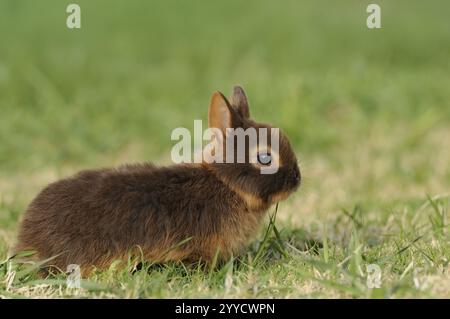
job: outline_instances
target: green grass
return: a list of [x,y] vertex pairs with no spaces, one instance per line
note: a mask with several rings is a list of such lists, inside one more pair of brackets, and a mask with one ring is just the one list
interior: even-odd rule
[[[203,1],[76,1],[82,7],[82,30],[68,30],[65,26],[65,1],[23,1],[5,0],[0,2],[0,209],[0,297],[281,297],[342,297],[359,298],[450,297],[449,191],[450,187],[450,29],[448,1],[378,1],[382,8],[382,30],[368,30],[365,25],[367,1],[347,0],[334,3],[327,1]],[[97,272],[84,280],[81,292],[67,288],[62,274],[44,280],[37,278],[35,269],[6,260],[8,250],[14,243],[18,222],[26,206],[47,183],[81,169],[150,160],[169,164],[172,128],[181,126],[192,128],[194,119],[206,119],[209,96],[215,90],[229,92],[236,83],[243,85],[249,97],[252,115],[258,120],[271,122],[286,131],[298,155],[304,178],[302,189],[279,206],[276,222],[268,217],[267,224],[245,253],[214,269],[177,263],[162,265],[144,264],[141,270],[132,272],[128,269]],[[377,264],[381,270],[381,289],[370,289],[367,285],[367,265]]]

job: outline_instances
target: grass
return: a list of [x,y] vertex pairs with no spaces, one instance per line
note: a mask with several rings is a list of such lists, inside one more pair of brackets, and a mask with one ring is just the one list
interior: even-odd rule
[[[82,30],[69,30],[65,27],[66,3],[59,1],[7,1],[0,3],[0,69],[0,297],[103,297],[144,298],[204,297],[407,298],[450,298],[449,192],[450,188],[450,77],[450,27],[446,13],[450,7],[447,1],[378,1],[382,9],[382,30],[368,30],[365,26],[367,1],[347,0],[334,5],[327,1],[286,1],[277,6],[273,1],[181,2],[177,1],[76,1],[82,7]],[[67,288],[64,274],[42,280],[36,276],[36,269],[7,260],[8,249],[14,244],[18,221],[27,205],[41,188],[51,181],[82,169],[149,160],[169,164],[171,129],[181,126],[192,128],[194,119],[205,119],[210,93],[218,89],[227,93],[236,82],[243,85],[250,99],[252,115],[257,119],[271,122],[286,131],[299,156],[304,182],[300,191],[279,205],[276,219],[268,217],[265,227],[244,254],[212,269],[178,263],[155,265],[145,263],[138,271],[120,270],[115,264],[109,271],[97,272],[83,280],[81,291]],[[370,265],[377,265],[381,271],[381,288],[370,289],[367,284]]]

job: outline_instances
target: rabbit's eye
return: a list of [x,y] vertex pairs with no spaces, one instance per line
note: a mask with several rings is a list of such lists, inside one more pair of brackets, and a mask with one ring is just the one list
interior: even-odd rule
[[271,163],[272,159],[271,154],[269,153],[259,153],[257,157],[258,162],[262,165],[269,165]]

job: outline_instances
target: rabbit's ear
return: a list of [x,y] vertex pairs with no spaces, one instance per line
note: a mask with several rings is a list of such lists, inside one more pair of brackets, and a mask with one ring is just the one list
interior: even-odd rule
[[233,90],[233,94],[231,98],[231,103],[234,108],[243,116],[246,118],[250,118],[249,108],[247,98],[243,89],[239,86],[235,86]]
[[219,128],[222,132],[226,132],[226,128],[231,128],[232,123],[231,116],[230,107],[229,103],[223,94],[219,92],[215,92],[212,96],[209,109],[208,119],[208,123],[210,128]]

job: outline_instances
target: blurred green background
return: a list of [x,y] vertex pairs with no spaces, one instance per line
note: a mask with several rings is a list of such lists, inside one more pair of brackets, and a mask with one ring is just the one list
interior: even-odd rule
[[140,155],[136,160],[158,159],[171,149],[170,132],[177,126],[192,127],[194,119],[205,119],[211,91],[220,90],[227,94],[235,83],[246,87],[255,119],[273,122],[286,131],[301,154],[317,153],[331,157],[336,148],[348,148],[358,141],[362,141],[375,131],[396,138],[396,128],[401,124],[407,148],[428,130],[440,125],[448,126],[450,115],[450,25],[448,17],[450,6],[449,1],[378,1],[382,8],[382,30],[369,30],[366,26],[368,1],[117,1],[76,1],[81,7],[82,28],[71,30],[66,27],[66,7],[70,1],[27,1],[1,0],[0,8],[0,169],[24,171],[67,164],[90,165],[114,156],[133,145]]

